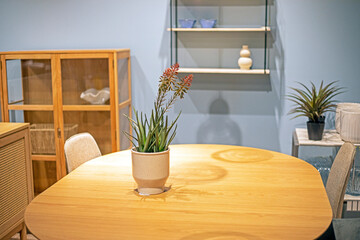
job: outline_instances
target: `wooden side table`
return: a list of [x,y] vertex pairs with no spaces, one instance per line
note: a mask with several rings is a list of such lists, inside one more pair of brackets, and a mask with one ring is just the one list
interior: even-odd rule
[[[296,128],[293,134],[292,145],[292,156],[298,157],[298,152],[299,146],[312,146],[333,147],[340,147],[343,145],[344,141],[341,140],[339,133],[336,132],[336,130],[324,130],[323,138],[319,141],[309,140],[308,137],[307,129],[300,128]],[[356,146],[360,146],[360,144],[353,144]]]
[[[324,130],[323,138],[319,141],[309,140],[308,137],[307,129],[300,128],[296,128],[293,134],[292,143],[292,156],[298,157],[299,146],[310,146],[333,147],[341,147],[344,142],[340,137],[339,133],[332,129],[330,130]],[[347,211],[360,211],[360,196],[354,196],[346,194],[343,200],[347,201]],[[360,146],[360,144],[354,144],[356,147]],[[355,168],[355,164],[353,167]]]

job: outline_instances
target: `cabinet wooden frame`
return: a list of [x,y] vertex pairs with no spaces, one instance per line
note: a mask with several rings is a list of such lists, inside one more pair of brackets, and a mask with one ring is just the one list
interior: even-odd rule
[[[125,149],[120,145],[120,141],[119,120],[126,121],[125,117],[119,116],[119,113],[122,108],[128,107],[130,117],[131,115],[131,86],[130,49],[97,49],[92,50],[59,50],[27,51],[0,52],[1,62],[0,91],[1,112],[4,123],[10,121],[9,110],[21,110],[29,112],[42,111],[48,111],[50,115],[52,113],[54,128],[56,155],[44,155],[32,154],[32,161],[56,161],[56,175],[57,181],[66,175],[66,166],[64,150],[65,135],[64,134],[64,114],[67,112],[91,113],[102,112],[108,112],[110,117],[110,130],[111,134],[110,138],[111,146],[108,147],[113,152]],[[65,104],[63,100],[63,95],[62,60],[75,60],[78,59],[100,59],[100,61],[106,60],[107,64],[108,86],[110,90],[110,104],[98,105]],[[52,104],[28,104],[16,105],[16,103],[21,103],[21,101],[10,103],[8,94],[6,60],[29,60],[31,59],[49,60],[51,64],[51,85],[51,91],[52,99]],[[120,58],[127,62],[127,82],[128,88],[127,90],[128,98],[119,103],[119,99],[117,62]],[[23,97],[22,101],[24,101],[24,87],[23,90]]]
[[5,111],[4,106],[5,106],[4,102],[3,85],[4,74],[2,70],[3,69],[5,68],[5,58],[4,56],[0,56],[0,107],[1,121],[4,121]]

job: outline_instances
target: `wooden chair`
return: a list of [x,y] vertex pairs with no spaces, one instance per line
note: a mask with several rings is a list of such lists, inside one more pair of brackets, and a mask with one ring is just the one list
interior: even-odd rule
[[347,142],[342,145],[342,146],[337,154],[330,171],[326,186],[326,191],[332,208],[333,214],[333,218],[341,218],[342,214],[344,198],[345,192],[349,177],[351,167],[352,167],[356,150],[355,146],[351,143]]
[[80,133],[70,137],[70,138],[66,140],[64,147],[68,173],[69,173],[85,162],[95,158],[101,156],[101,152],[95,140],[91,134],[87,133]]

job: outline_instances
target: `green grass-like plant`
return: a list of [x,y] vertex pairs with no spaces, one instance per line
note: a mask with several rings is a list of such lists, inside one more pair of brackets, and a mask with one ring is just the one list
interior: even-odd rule
[[336,107],[335,100],[333,100],[334,97],[343,92],[341,91],[343,88],[334,85],[338,81],[334,81],[324,86],[324,82],[322,81],[318,90],[313,82],[311,82],[311,89],[306,86],[303,83],[297,82],[304,88],[302,89],[290,87],[295,92],[288,95],[287,96],[289,100],[295,103],[295,107],[290,110],[289,114],[295,114],[294,118],[304,116],[308,118],[310,122],[316,122],[314,123],[324,122],[324,113],[329,111],[333,111],[333,108]]
[[137,152],[159,152],[166,151],[176,134],[177,127],[176,123],[180,116],[181,111],[175,120],[170,123],[165,113],[168,111],[178,98],[182,99],[189,89],[192,83],[193,75],[191,74],[182,78],[178,77],[179,64],[176,64],[165,70],[159,81],[157,97],[154,103],[154,107],[151,112],[151,116],[149,118],[147,115],[134,110],[134,118],[125,115],[128,119],[134,131],[135,135],[133,137],[130,133],[124,132],[125,135],[133,144]]

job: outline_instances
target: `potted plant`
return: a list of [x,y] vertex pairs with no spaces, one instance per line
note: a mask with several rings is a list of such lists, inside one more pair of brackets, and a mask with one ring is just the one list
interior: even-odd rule
[[158,194],[164,192],[164,186],[169,175],[169,146],[176,134],[177,127],[176,123],[181,113],[181,111],[175,120],[170,123],[166,114],[178,98],[182,99],[189,89],[191,85],[193,77],[191,74],[182,78],[178,77],[179,64],[175,64],[164,71],[159,81],[157,96],[150,116],[134,110],[134,118],[127,117],[134,131],[134,136],[129,133],[124,132],[128,139],[133,143],[133,147],[131,151],[132,161],[132,170],[133,176],[138,186],[137,191],[142,195]]
[[329,111],[333,111],[333,108],[336,107],[335,100],[333,100],[334,97],[342,92],[340,91],[342,88],[335,86],[336,81],[330,83],[324,86],[323,80],[320,85],[319,89],[316,88],[313,82],[311,82],[311,89],[310,89],[302,83],[297,82],[304,88],[300,89],[291,87],[291,89],[296,92],[288,95],[288,99],[295,103],[295,107],[290,110],[289,114],[295,114],[294,118],[304,116],[308,118],[307,127],[308,135],[310,140],[321,140],[323,134],[325,122],[325,118],[324,113]]

